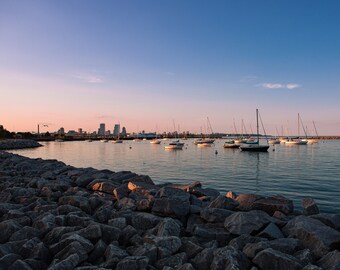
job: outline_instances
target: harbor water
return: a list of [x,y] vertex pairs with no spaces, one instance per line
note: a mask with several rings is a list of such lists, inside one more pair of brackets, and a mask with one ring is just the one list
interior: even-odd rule
[[171,183],[185,184],[195,181],[200,181],[204,187],[216,188],[222,193],[230,191],[237,193],[253,193],[261,195],[270,195],[279,194],[292,199],[297,209],[301,209],[301,197],[314,197],[322,213],[340,213],[340,141],[322,141],[316,144],[290,146],[280,145],[270,146],[268,153],[259,153],[243,152],[238,149],[223,149],[224,140],[218,140],[210,147],[197,147],[190,139],[185,141],[185,147],[181,150],[168,151],[163,148],[170,141],[162,141],[161,145],[151,144],[147,141],[136,142],[132,141],[125,141],[121,144],[103,143],[98,141],[88,142],[84,141],[68,142],[45,142],[43,147],[32,149],[14,150],[10,152],[33,158],[56,159],[76,167],[92,167],[98,169],[108,169],[114,171],[128,170],[136,173],[149,175],[156,183],[173,182]]

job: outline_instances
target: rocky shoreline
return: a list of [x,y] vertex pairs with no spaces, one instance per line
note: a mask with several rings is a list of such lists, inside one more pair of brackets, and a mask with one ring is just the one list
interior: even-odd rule
[[30,148],[34,148],[42,146],[41,144],[33,140],[21,139],[7,139],[5,140],[0,140],[0,150],[6,150],[21,149]]
[[55,160],[31,159],[0,150],[0,269],[69,269],[88,270],[95,269],[166,270],[177,269],[181,270],[258,269],[340,269],[340,214],[321,214],[312,198],[307,198],[302,201],[303,213],[296,212],[292,201],[281,196],[266,197],[250,194],[236,194],[232,192],[221,194],[216,190],[202,187],[201,183],[197,182],[186,185],[161,184],[156,186],[150,177],[127,171],[115,172],[90,168],[76,168]]

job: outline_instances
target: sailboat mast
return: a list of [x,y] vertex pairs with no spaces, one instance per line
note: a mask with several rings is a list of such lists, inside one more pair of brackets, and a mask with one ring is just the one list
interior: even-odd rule
[[313,123],[313,124],[315,131],[315,132],[317,136],[318,137],[319,137],[315,124],[314,120]]
[[298,139],[300,136],[300,117],[298,112]]
[[257,142],[259,145],[259,130],[258,115],[258,109],[256,109],[256,114],[257,128]]

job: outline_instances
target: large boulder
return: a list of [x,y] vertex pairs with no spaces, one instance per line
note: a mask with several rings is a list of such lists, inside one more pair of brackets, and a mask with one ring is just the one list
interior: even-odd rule
[[205,248],[192,259],[191,261],[196,270],[204,270],[209,269],[214,256],[214,250],[211,248]]
[[13,220],[7,220],[0,222],[0,232],[1,230],[0,237],[0,243],[6,243],[11,236],[11,235],[17,231],[19,231],[22,227],[20,224]]
[[177,252],[181,246],[182,244],[181,239],[178,237],[174,236],[160,237],[153,236],[149,236],[144,238],[144,242],[154,245],[158,247],[158,254],[160,258],[164,258],[173,254]]
[[234,210],[239,204],[238,202],[231,198],[226,197],[221,195],[220,195],[214,199],[209,205],[208,207],[215,208],[219,208],[223,209]]
[[260,267],[260,269],[267,270],[273,270],[271,269],[280,270],[298,270],[302,269],[302,266],[298,259],[292,256],[273,249],[269,248],[258,253],[253,260],[254,263]]
[[137,212],[139,213],[134,213],[131,218],[131,224],[134,228],[144,230],[150,229],[156,226],[156,225],[163,219],[150,213],[142,212]]
[[206,223],[208,224],[199,224],[195,225],[193,232],[193,235],[203,242],[206,242],[214,240],[218,241],[219,245],[225,245],[232,239],[232,235],[220,224]]
[[164,236],[175,236],[179,237],[181,232],[181,227],[180,222],[175,220],[171,218],[165,218],[161,221],[160,221],[158,225],[157,236],[163,237]]
[[333,251],[328,253],[320,259],[317,263],[322,269],[331,270],[339,270],[340,268],[340,252],[339,250],[335,250]]
[[148,257],[144,256],[130,256],[126,257],[117,263],[116,270],[127,270],[125,269],[134,270],[145,270],[147,266],[149,261]]
[[235,200],[239,203],[238,207],[237,208],[242,211],[246,211],[253,210],[253,203],[257,200],[264,198],[264,197],[259,195],[253,194],[241,194],[237,196]]
[[286,236],[297,238],[301,240],[305,247],[309,248],[317,258],[319,258],[327,254],[329,251],[340,248],[340,232],[332,228],[325,225],[321,222],[315,219],[309,217],[303,216],[298,216],[288,222],[286,226],[282,229]]
[[280,211],[286,214],[292,213],[294,209],[293,201],[286,198],[282,196],[272,196],[274,197],[269,197],[256,200],[253,204],[253,209],[261,210],[266,212],[271,215],[273,215],[275,211]]
[[224,225],[227,230],[232,233],[238,235],[246,234],[249,235],[258,232],[265,226],[269,224],[273,219],[266,213],[262,211],[258,210],[254,210],[247,212],[237,212],[229,216],[225,220]]
[[264,241],[252,243],[249,243],[244,246],[243,251],[249,258],[253,258],[256,254],[265,249],[270,248],[285,253],[293,255],[300,247],[301,246],[301,242],[297,239],[291,238],[281,238],[283,239],[278,239],[270,241]]
[[171,267],[175,269],[177,269],[182,265],[187,262],[187,257],[185,253],[183,252],[182,252],[169,257],[164,258],[160,260],[155,263],[156,268],[160,270],[164,269],[165,266]]
[[303,214],[308,216],[310,215],[319,214],[319,209],[316,203],[313,198],[307,197],[302,199],[301,203],[303,210]]
[[227,217],[234,213],[235,212],[225,209],[208,207],[204,207],[200,212],[200,215],[202,219],[206,220],[208,222],[215,223],[224,222],[226,218]]
[[237,269],[244,270],[250,268],[251,263],[243,253],[230,246],[226,246],[226,247],[216,249],[213,253],[214,256],[210,267],[211,270]]

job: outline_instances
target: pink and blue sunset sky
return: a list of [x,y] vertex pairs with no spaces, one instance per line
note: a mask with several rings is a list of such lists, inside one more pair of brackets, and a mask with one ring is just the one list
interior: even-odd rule
[[142,130],[151,131],[173,131],[173,119],[182,131],[200,132],[208,116],[215,132],[233,133],[233,118],[239,129],[243,118],[248,131],[251,126],[255,131],[255,109],[259,108],[268,134],[276,134],[276,126],[280,131],[282,126],[293,134],[297,134],[297,114],[300,113],[305,124],[312,133],[312,120],[316,123],[320,135],[340,135],[340,27],[340,3],[336,1],[289,1],[269,3],[265,1],[100,1],[13,1],[0,1],[0,124],[13,131],[36,131],[37,123],[51,123],[45,131],[54,131],[63,126],[66,130],[81,128],[88,131],[96,131],[100,123],[106,123],[107,128],[112,130],[114,124],[120,122],[129,132]]

